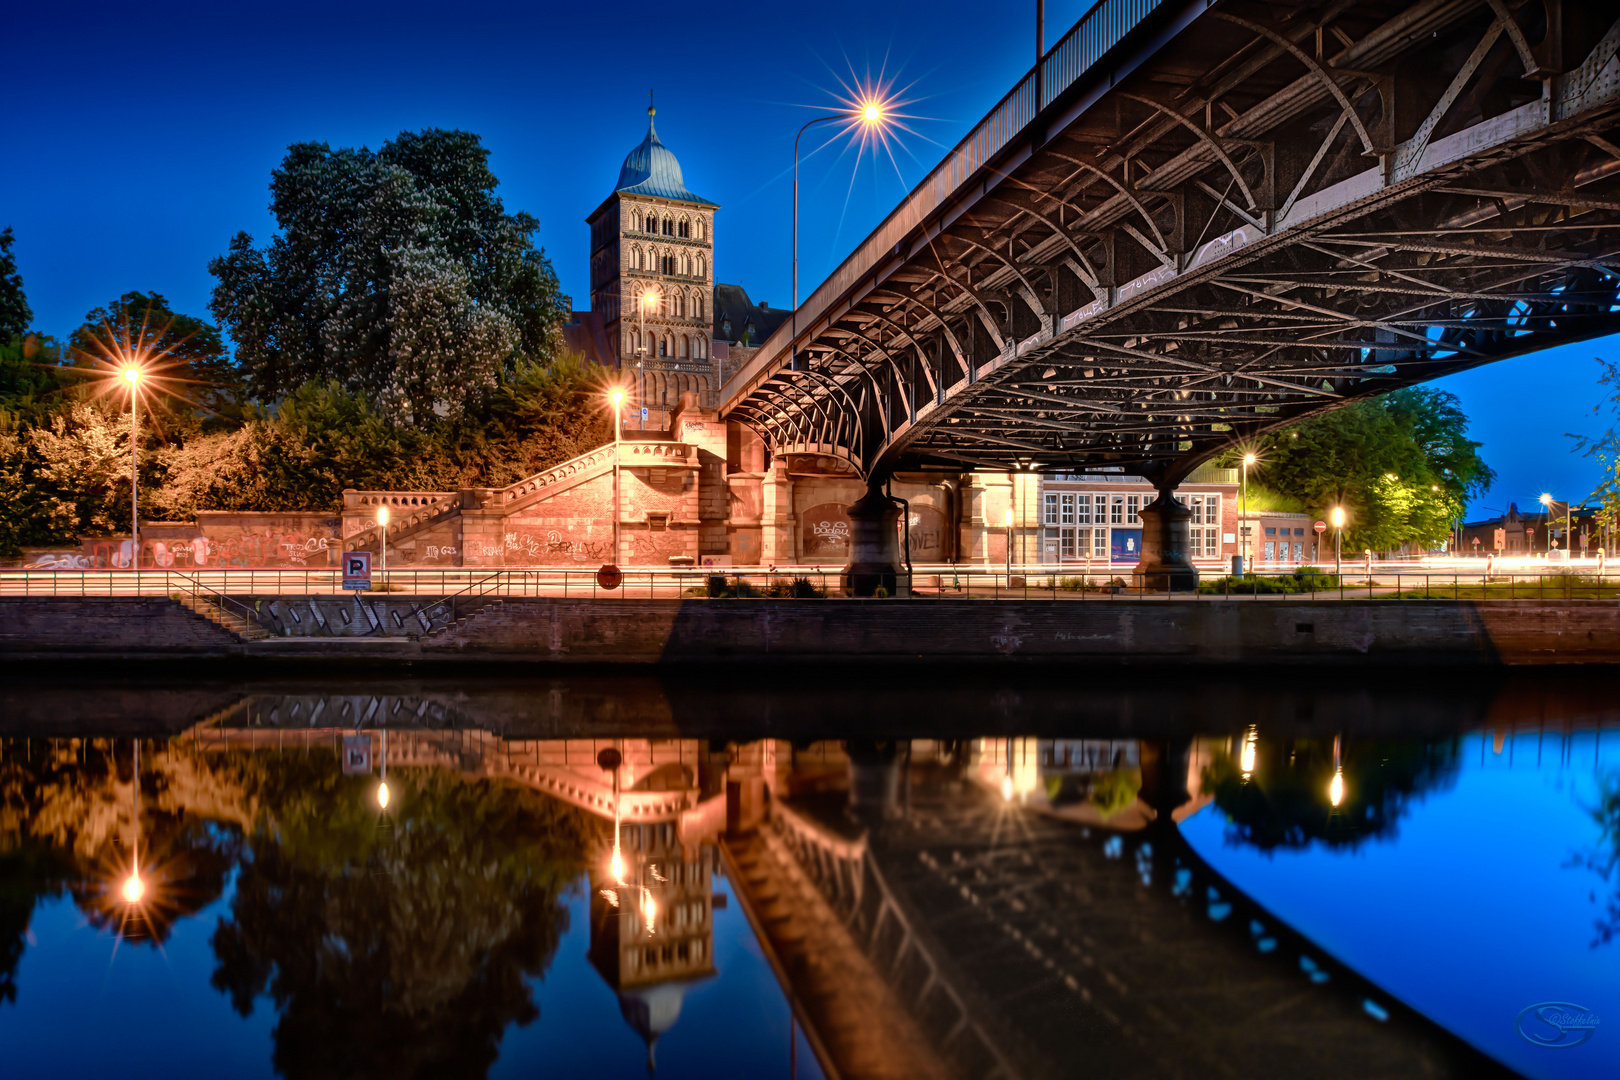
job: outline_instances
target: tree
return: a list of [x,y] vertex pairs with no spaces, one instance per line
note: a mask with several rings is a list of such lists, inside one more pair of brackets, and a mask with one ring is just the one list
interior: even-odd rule
[[15,259],[10,251],[15,239],[10,226],[0,231],[0,345],[6,345],[26,332],[32,321],[33,313],[27,302],[23,286],[23,280],[17,269]]
[[1615,421],[1606,432],[1596,437],[1570,435],[1579,450],[1586,456],[1596,458],[1600,466],[1600,482],[1591,496],[1601,507],[1604,520],[1612,531],[1620,521],[1620,365],[1602,358],[1595,358],[1601,369],[1599,384],[1609,396],[1593,409],[1594,415],[1600,413],[1604,405],[1608,405],[1613,413]]
[[1257,477],[1265,486],[1321,515],[1337,504],[1347,510],[1346,546],[1389,551],[1406,543],[1431,544],[1447,537],[1451,521],[1465,512],[1470,497],[1487,490],[1495,475],[1477,453],[1481,444],[1466,438],[1467,420],[1455,395],[1425,387],[1414,387],[1358,402],[1302,422],[1268,437],[1259,449]]
[[161,294],[130,291],[104,306],[92,309],[69,339],[70,354],[78,367],[114,368],[137,347],[152,359],[147,401],[174,418],[186,416],[200,408],[214,415],[236,419],[241,417],[244,389],[240,372],[233,361],[217,327],[195,317],[174,312]]
[[505,214],[480,138],[466,132],[431,129],[403,133],[374,153],[367,148],[331,150],[325,143],[295,143],[271,178],[272,206],[281,232],[261,251],[244,231],[234,238],[227,253],[209,264],[217,282],[210,309],[235,340],[250,389],[263,401],[272,401],[309,382],[333,380],[413,422],[471,410],[523,367],[550,362],[560,345],[561,301],[555,272],[530,240],[539,223],[527,213]]

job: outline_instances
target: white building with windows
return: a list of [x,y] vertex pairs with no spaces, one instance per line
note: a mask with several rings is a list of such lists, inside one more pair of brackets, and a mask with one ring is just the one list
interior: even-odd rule
[[[1106,473],[1074,474],[1056,473],[1041,477],[1037,552],[1030,562],[1079,568],[1107,565],[1132,565],[1139,561],[1142,535],[1139,511],[1158,496],[1154,488],[1140,478]],[[1197,470],[1177,491],[1177,497],[1191,509],[1190,533],[1193,562],[1208,567],[1225,566],[1237,552],[1238,470],[1206,467]]]

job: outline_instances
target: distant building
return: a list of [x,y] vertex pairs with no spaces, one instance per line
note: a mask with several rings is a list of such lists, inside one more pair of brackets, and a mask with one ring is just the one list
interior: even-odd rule
[[[1549,509],[1538,504],[1534,511],[1526,513],[1519,510],[1516,503],[1509,503],[1506,512],[1495,517],[1465,523],[1460,530],[1461,553],[1484,555],[1499,553],[1509,555],[1543,554],[1549,550],[1549,539],[1556,542],[1561,550],[1592,551],[1602,544],[1599,534],[1599,509],[1594,506],[1575,506],[1571,512],[1567,503],[1554,501]],[[1573,532],[1573,543],[1566,533],[1566,528]],[[1566,523],[1566,514],[1572,521]]]

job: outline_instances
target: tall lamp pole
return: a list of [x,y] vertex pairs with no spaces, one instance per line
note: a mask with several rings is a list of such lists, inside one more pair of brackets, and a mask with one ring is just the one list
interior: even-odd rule
[[1342,530],[1345,519],[1345,514],[1342,507],[1336,506],[1332,510],[1331,515],[1336,534],[1335,543],[1336,576],[1340,577],[1342,584]]
[[140,554],[138,511],[138,402],[139,386],[143,373],[137,364],[127,364],[122,371],[123,378],[129,384],[132,422],[131,428],[132,484],[132,531],[131,568],[139,570]]
[[386,571],[387,567],[386,550],[386,532],[390,517],[390,509],[388,505],[384,504],[378,507],[377,516],[379,535],[379,547],[380,561],[379,576],[385,592],[387,590]]
[[612,532],[613,543],[612,552],[613,563],[617,566],[620,556],[620,442],[621,408],[625,395],[624,390],[620,387],[614,387],[608,395],[612,404],[614,429],[613,488],[612,511],[613,515]]
[[1247,514],[1247,478],[1249,467],[1256,462],[1256,455],[1252,453],[1246,453],[1242,460],[1242,491],[1241,532],[1243,552],[1246,572],[1252,572],[1253,556],[1250,529]]
[[1546,542],[1549,561],[1552,548],[1553,537],[1552,512],[1551,508],[1553,501],[1550,493],[1543,493],[1539,499],[1544,508],[1544,520],[1547,536]]
[[790,360],[796,356],[798,292],[797,279],[799,182],[798,175],[800,141],[805,131],[810,127],[823,122],[855,119],[869,127],[881,125],[885,119],[884,106],[876,101],[865,104],[854,110],[824,115],[809,120],[800,128],[795,140],[793,174],[792,257],[791,272],[792,302]]

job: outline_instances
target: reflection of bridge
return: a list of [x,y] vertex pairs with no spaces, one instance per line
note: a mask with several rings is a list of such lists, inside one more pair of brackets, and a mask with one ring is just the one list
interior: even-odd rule
[[1162,497],[1145,511],[1143,575],[1187,582],[1185,511],[1170,494],[1195,466],[1236,442],[1353,400],[1491,361],[1620,329],[1615,309],[1620,147],[1611,135],[1620,101],[1620,11],[1613,2],[1432,0],[1397,5],[1360,0],[1282,11],[1238,0],[1156,4],[1102,0],[801,307],[722,392],[727,416],[754,427],[778,453],[842,457],[867,476],[872,493],[850,511],[856,530],[852,570],[893,574],[895,507],[877,492],[894,469],[1121,470],[1151,479]]

